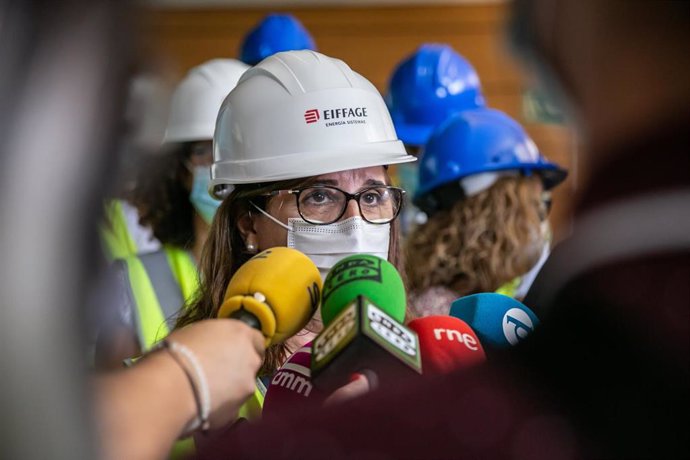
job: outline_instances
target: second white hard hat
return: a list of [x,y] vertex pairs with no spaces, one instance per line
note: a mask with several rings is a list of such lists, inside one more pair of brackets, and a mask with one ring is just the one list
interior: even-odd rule
[[397,137],[390,115],[380,94],[370,82],[347,66],[344,62],[313,51],[289,51],[276,54],[264,60],[246,72],[224,102],[219,112],[214,139],[214,163],[212,167],[210,190],[219,197],[223,185],[265,182],[307,177],[345,170],[415,161],[415,157],[408,155],[402,143]]
[[236,59],[213,59],[191,69],[175,90],[171,102],[169,119],[165,135],[164,142],[182,142],[212,140],[218,111],[224,99],[235,86],[243,73],[250,67]]

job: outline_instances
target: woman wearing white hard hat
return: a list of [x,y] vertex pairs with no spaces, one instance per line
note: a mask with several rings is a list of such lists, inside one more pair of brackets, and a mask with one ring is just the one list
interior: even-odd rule
[[[199,295],[181,316],[178,326],[216,316],[229,281],[238,268],[259,251],[276,246],[293,247],[310,256],[324,276],[337,261],[351,254],[368,253],[384,257],[400,268],[397,218],[403,199],[403,190],[391,186],[385,165],[414,161],[397,137],[389,113],[381,96],[372,84],[341,61],[312,51],[290,51],[273,55],[247,71],[225,101],[219,113],[214,140],[214,163],[212,167],[210,192],[224,199],[213,223],[202,257]],[[319,319],[314,319],[303,333],[284,346],[270,346],[260,374],[269,375],[277,369],[290,351],[294,351],[320,329]]]
[[216,116],[223,100],[249,66],[235,59],[214,59],[192,69],[177,87],[172,97],[170,114],[161,154],[149,156],[139,170],[134,188],[128,197],[130,206],[136,210],[141,224],[151,229],[153,235],[162,245],[156,250],[125,257],[115,263],[115,270],[119,275],[122,293],[117,296],[115,319],[102,327],[96,353],[96,363],[101,367],[120,366],[123,359],[133,357],[146,350],[167,334],[174,321],[174,315],[185,302],[195,292],[198,281],[197,264],[210,222],[220,201],[212,199],[207,193],[212,157],[212,141]]

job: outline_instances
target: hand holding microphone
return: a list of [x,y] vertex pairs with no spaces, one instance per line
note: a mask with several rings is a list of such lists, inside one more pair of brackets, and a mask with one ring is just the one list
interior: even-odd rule
[[177,437],[198,427],[211,428],[223,426],[235,417],[240,406],[254,391],[256,373],[260,367],[266,346],[284,340],[302,329],[319,305],[322,284],[318,269],[308,257],[294,249],[273,248],[256,255],[241,267],[230,281],[216,319],[198,322],[172,332],[160,345],[166,352],[152,351],[131,368],[96,379],[97,403],[103,443],[114,458],[163,458]]
[[[275,247],[256,255],[239,268],[228,284],[223,302],[218,311],[218,319],[201,322],[205,328],[214,328],[218,331],[202,337],[192,331],[201,327],[195,324],[175,332],[164,343],[170,354],[187,375],[192,387],[198,409],[197,421],[203,426],[219,426],[218,420],[227,422],[236,414],[239,407],[255,388],[255,376],[267,346],[284,340],[299,331],[310,319],[320,303],[321,279],[317,268],[307,256],[294,249]],[[257,334],[246,326],[259,331],[263,337],[261,345],[247,341],[246,336],[255,341]],[[194,346],[187,346],[179,340],[187,336]],[[224,349],[223,340],[235,343],[231,349]],[[224,318],[235,319],[244,324],[239,324]],[[223,328],[231,333],[223,334]],[[252,347],[240,346],[252,343]]]
[[207,388],[208,420],[210,428],[223,426],[234,418],[243,402],[254,392],[256,385],[255,376],[261,365],[265,351],[263,338],[259,332],[240,322],[223,319],[211,319],[198,322],[173,332],[167,339],[169,354],[174,356],[178,364],[191,373],[196,381],[195,391],[202,391],[202,382],[196,380],[202,377]]
[[95,406],[98,423],[98,433],[107,458],[165,458],[176,438],[193,427],[207,425],[211,428],[223,426],[235,416],[243,401],[253,393],[255,386],[255,375],[261,364],[264,351],[264,338],[260,333],[237,321],[212,319],[198,322],[172,332],[165,341],[167,351],[151,351],[130,367],[94,378]]
[[[217,315],[218,319],[204,322],[214,324],[231,324],[235,329],[248,331],[247,326],[260,332],[263,337],[259,352],[262,357],[267,346],[281,342],[300,331],[307,323],[319,305],[322,283],[318,269],[307,256],[296,250],[283,247],[276,247],[264,251],[256,255],[239,268],[228,284],[224,298]],[[235,350],[216,350],[206,347],[196,364],[196,357],[176,356],[188,362],[179,363],[199,375],[205,375],[204,384],[194,389],[203,395],[207,387],[232,385],[234,391],[228,390],[214,398],[215,391],[210,391],[210,403],[224,402],[222,414],[217,415],[227,421],[237,413],[237,409],[255,387],[255,378],[261,359],[255,368],[248,369],[244,366],[220,365],[216,362],[208,362],[205,357],[240,352]],[[205,408],[201,397],[197,397],[197,403]],[[174,348],[169,347],[172,354],[180,354]],[[243,379],[236,388],[231,383]],[[186,327],[175,334],[185,334]],[[219,346],[220,337],[216,341],[209,340]],[[215,427],[219,425],[210,420]],[[256,356],[256,352],[247,355]],[[249,386],[251,391],[245,392]]]

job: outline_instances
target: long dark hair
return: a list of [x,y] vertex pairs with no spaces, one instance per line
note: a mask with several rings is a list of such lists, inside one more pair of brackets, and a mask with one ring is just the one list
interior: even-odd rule
[[140,217],[140,224],[151,227],[155,237],[163,243],[184,248],[191,247],[194,242],[194,234],[193,223],[194,209],[189,199],[189,191],[184,184],[191,175],[184,163],[189,159],[194,142],[187,142],[178,144],[159,154],[149,156],[143,160],[136,178],[136,183],[133,190],[128,194],[127,198],[138,210]]
[[[278,190],[301,188],[313,184],[316,178],[308,178],[258,184],[237,185],[233,191],[221,204],[214,219],[202,252],[200,267],[200,285],[196,295],[183,310],[176,324],[177,328],[205,319],[214,318],[222,302],[230,280],[237,270],[254,255],[248,252],[243,238],[239,230],[239,221],[252,210],[250,201],[265,210],[269,199],[260,195]],[[267,351],[259,375],[270,375],[278,369],[286,357],[296,350],[290,350],[284,343],[270,346]],[[403,266],[399,238],[399,225],[396,218],[391,224],[391,232],[389,248],[389,261],[403,274]]]

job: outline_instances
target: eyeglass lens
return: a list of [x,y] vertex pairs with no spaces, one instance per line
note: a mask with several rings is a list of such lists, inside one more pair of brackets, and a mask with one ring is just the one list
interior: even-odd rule
[[[343,191],[335,188],[322,186],[309,188],[302,190],[298,198],[299,212],[305,220],[314,223],[331,223],[337,220],[342,216],[349,201]],[[384,187],[375,187],[361,191],[356,195],[362,217],[366,220],[373,223],[384,223],[389,222],[397,216],[402,200],[402,194],[399,189]]]

